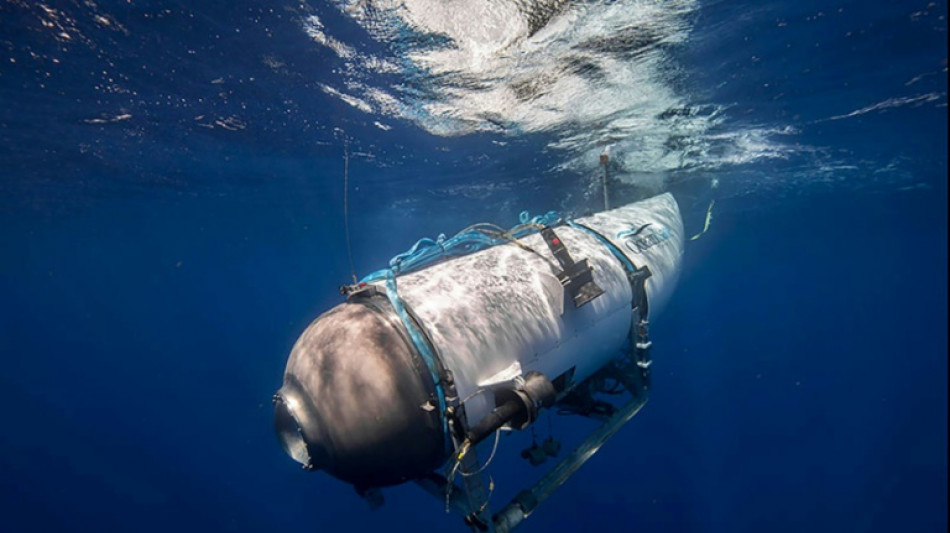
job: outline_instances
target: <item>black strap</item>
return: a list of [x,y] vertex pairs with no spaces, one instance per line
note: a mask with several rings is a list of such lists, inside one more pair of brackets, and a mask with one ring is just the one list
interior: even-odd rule
[[632,300],[632,307],[637,309],[640,317],[644,319],[648,317],[648,301],[645,286],[646,280],[652,276],[652,273],[646,264],[632,272],[628,272],[628,278],[630,282],[633,295]]
[[576,307],[581,307],[604,293],[604,290],[595,283],[592,276],[592,270],[586,258],[579,262],[575,262],[561,240],[551,227],[544,227],[539,232],[553,255],[558,262],[562,270],[556,274],[563,287],[571,294]]

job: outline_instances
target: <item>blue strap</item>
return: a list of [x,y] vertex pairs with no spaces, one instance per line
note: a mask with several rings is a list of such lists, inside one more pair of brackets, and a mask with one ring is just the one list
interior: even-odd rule
[[[583,231],[593,236],[602,243],[621,263],[626,272],[631,285],[633,304],[640,307],[638,314],[641,319],[645,318],[644,313],[646,306],[646,296],[644,283],[645,278],[639,279],[639,287],[635,284],[639,271],[630,259],[615,245],[598,232],[581,224],[568,220],[567,224],[572,227]],[[635,323],[631,323],[631,327],[628,334],[628,339],[631,349],[635,349],[639,357],[645,357],[649,361],[648,353],[640,349],[639,329]],[[644,347],[649,348],[648,339]],[[642,296],[638,296],[638,290],[642,292]],[[648,268],[646,275],[650,275]],[[642,301],[638,302],[641,297]]]
[[414,323],[397,291],[396,279],[392,270],[387,270],[386,277],[386,293],[396,313],[406,328],[417,351],[423,359],[433,381],[438,402],[439,416],[441,423],[446,450],[450,449],[451,444],[446,413],[446,403],[445,394],[438,366],[430,344],[422,332]]
[[[451,442],[446,413],[447,407],[444,389],[438,364],[431,345],[425,335],[415,324],[397,290],[396,276],[416,270],[446,257],[464,256],[486,248],[509,242],[509,238],[497,238],[480,231],[469,229],[448,239],[441,233],[436,240],[425,238],[419,240],[408,250],[393,257],[390,261],[389,268],[377,270],[364,277],[360,283],[369,283],[385,280],[386,295],[409,334],[414,347],[423,359],[433,381],[438,401],[438,408],[447,450],[451,448]],[[518,238],[537,231],[537,225],[552,226],[563,220],[557,212],[550,211],[543,215],[532,217],[525,210],[519,217],[521,224],[508,232],[510,238]]]
[[[361,281],[367,283],[383,280],[390,274],[398,275],[414,271],[444,258],[467,255],[483,249],[509,242],[509,238],[497,238],[480,231],[469,229],[447,239],[444,234],[440,234],[436,240],[425,238],[419,240],[408,250],[391,258],[389,268],[375,271],[364,277]],[[521,224],[508,232],[510,238],[520,238],[537,231],[537,225],[553,226],[563,220],[556,211],[550,211],[542,215],[530,217],[527,211],[522,211],[519,217]]]
[[572,227],[583,231],[593,236],[603,244],[622,264],[629,277],[634,275],[637,269],[625,254],[615,245],[605,237],[599,233],[581,224],[569,220],[565,223]]

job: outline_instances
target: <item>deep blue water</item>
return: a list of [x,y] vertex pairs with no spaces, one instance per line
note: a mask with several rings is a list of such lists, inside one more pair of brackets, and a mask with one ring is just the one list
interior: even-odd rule
[[[5,531],[340,531],[401,530],[466,531],[442,505],[412,485],[386,490],[387,506],[371,512],[351,488],[321,473],[307,474],[283,454],[273,434],[271,400],[293,341],[311,319],[340,301],[336,288],[351,277],[343,239],[343,150],[349,145],[352,252],[359,275],[374,270],[421,237],[454,232],[477,220],[513,225],[520,210],[583,213],[599,207],[597,154],[611,143],[619,203],[670,189],[680,200],[688,233],[700,231],[709,200],[716,199],[710,231],[686,247],[682,276],[669,306],[653,323],[654,384],[650,404],[524,524],[522,531],[947,531],[947,2],[685,2],[668,35],[686,35],[648,61],[635,54],[592,58],[621,71],[625,60],[642,84],[623,85],[607,71],[590,86],[609,109],[592,112],[576,101],[541,121],[531,103],[515,109],[444,97],[452,75],[428,77],[404,57],[423,42],[415,35],[389,40],[337,3],[0,2],[0,378],[0,530]],[[520,446],[503,440],[493,471],[500,496],[516,489]],[[690,123],[661,120],[643,108],[662,99]],[[368,99],[372,88],[388,88],[402,103],[394,110]],[[313,37],[313,15],[325,35],[355,51],[342,54]],[[395,70],[365,68],[367,57],[394,58]],[[588,426],[555,420],[555,435]],[[648,12],[641,32],[668,21]],[[591,13],[617,5],[641,3],[591,2]],[[340,94],[360,97],[371,109],[348,103]]]

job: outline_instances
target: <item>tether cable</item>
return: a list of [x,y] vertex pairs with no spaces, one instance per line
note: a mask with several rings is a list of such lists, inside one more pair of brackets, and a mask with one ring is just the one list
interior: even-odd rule
[[345,237],[347,253],[354,286],[358,283],[353,260],[349,229],[348,206],[348,169],[349,165],[348,146],[348,139],[344,136],[344,223]]

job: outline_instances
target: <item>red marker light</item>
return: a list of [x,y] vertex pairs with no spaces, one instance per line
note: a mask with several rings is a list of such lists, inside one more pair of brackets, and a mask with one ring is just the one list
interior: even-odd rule
[[559,239],[555,238],[553,239],[552,240],[552,244],[554,244],[556,246],[561,244]]

